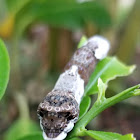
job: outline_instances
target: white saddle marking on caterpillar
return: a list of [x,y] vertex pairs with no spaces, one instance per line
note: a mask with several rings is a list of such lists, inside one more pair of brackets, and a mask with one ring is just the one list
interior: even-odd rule
[[96,58],[101,60],[102,59],[106,57],[108,52],[110,48],[110,44],[108,40],[105,38],[101,36],[97,35],[95,36],[94,36],[88,39],[86,43],[83,45],[87,45],[85,44],[90,43],[92,46],[92,44],[96,44],[97,49],[96,47],[94,51],[95,52],[95,56]]
[[53,90],[63,90],[67,92],[72,92],[73,96],[74,94],[75,99],[80,106],[81,99],[84,93],[84,80],[82,79],[81,78],[78,72],[78,67],[75,65],[74,65],[69,69],[65,71],[65,72],[61,74]]

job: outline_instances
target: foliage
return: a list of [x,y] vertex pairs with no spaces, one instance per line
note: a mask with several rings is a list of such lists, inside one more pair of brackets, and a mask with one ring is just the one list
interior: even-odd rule
[[85,94],[89,95],[97,93],[98,90],[97,85],[97,80],[100,76],[103,81],[103,82],[107,84],[110,80],[114,79],[119,76],[119,77],[122,76],[126,76],[132,73],[135,68],[134,64],[133,66],[127,66],[122,63],[115,57],[107,57],[107,58],[103,60],[98,63],[98,67],[95,68],[94,72],[91,76],[88,84],[86,87],[85,92]]
[[54,27],[61,27],[69,29],[73,29],[82,28],[89,22],[91,22],[95,24],[99,27],[109,27],[111,23],[111,18],[109,12],[104,6],[104,5],[97,1],[90,1],[82,3],[78,3],[77,0],[72,0],[68,1],[62,0],[57,1],[55,0],[41,0],[43,1],[37,0],[26,0],[22,1],[16,0],[6,0],[6,4],[8,8],[8,17],[14,17],[14,23],[13,28],[14,32],[14,36],[20,36],[25,30],[29,25],[36,21],[37,22],[42,22]]
[[[34,134],[38,137],[39,126],[31,120],[25,119],[21,119],[17,120],[7,132],[5,136],[5,140],[16,140],[22,138],[24,136],[32,134],[33,132],[37,132]],[[33,137],[32,135],[31,137]]]
[[80,41],[77,48],[81,48],[84,44],[84,42],[85,44],[87,40],[86,36],[83,36]]
[[10,68],[9,59],[8,53],[4,44],[1,39],[0,42],[0,100],[4,94],[8,83],[9,77],[9,72]]

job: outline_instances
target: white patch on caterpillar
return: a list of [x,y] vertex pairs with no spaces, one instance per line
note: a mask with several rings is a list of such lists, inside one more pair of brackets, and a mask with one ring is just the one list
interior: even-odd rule
[[84,93],[84,80],[82,79],[81,78],[78,72],[78,66],[74,65],[69,69],[65,71],[65,72],[61,74],[53,90],[60,90],[68,92],[70,92],[74,95],[75,99],[80,106],[81,99]]
[[40,127],[43,131],[42,121],[42,117],[40,117]]
[[67,135],[64,131],[61,133],[55,138],[48,138],[44,131],[43,132],[43,136],[44,140],[61,140],[65,139]]
[[74,126],[74,122],[71,120],[68,124],[66,128],[64,130],[65,134],[66,133],[70,132],[73,128]]
[[92,43],[94,46],[95,44],[97,48],[95,48],[94,53],[95,51],[95,56],[96,58],[101,60],[102,59],[106,57],[108,52],[110,48],[110,44],[108,40],[101,36],[97,35],[95,36],[94,36],[88,39],[86,43],[84,45],[88,44],[89,42],[92,46]]
[[[65,129],[55,138],[48,138],[44,131],[43,132],[43,136],[44,140],[62,140],[66,138],[68,132],[69,132],[73,129],[75,121],[74,120],[76,119],[72,120],[71,120]],[[42,126],[41,122],[40,123]]]

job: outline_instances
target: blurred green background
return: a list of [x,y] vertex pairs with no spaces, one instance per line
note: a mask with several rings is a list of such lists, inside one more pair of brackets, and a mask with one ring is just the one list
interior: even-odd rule
[[[110,83],[110,86],[107,92],[107,96],[111,96],[126,88],[140,83],[140,0],[22,0],[0,0],[0,38],[3,39],[9,52],[11,63],[11,72],[9,84],[5,95],[0,104],[0,140],[13,140],[17,139],[16,138],[31,132],[40,130],[39,123],[36,113],[37,106],[44,97],[53,87],[59,75],[75,50],[80,39],[84,34],[88,37],[98,34],[107,38],[111,43],[110,55],[116,55],[119,59],[127,64],[136,64],[137,68],[134,73],[134,74],[124,79],[120,78]],[[91,129],[117,132],[122,134],[133,133],[140,140],[140,97],[136,97],[116,105],[106,110],[87,126]]]

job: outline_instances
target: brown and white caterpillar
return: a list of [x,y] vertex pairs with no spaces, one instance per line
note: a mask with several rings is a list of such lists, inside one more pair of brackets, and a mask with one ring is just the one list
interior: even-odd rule
[[69,62],[66,66],[64,71],[60,76],[57,81],[52,91],[48,93],[44,99],[39,105],[37,111],[40,121],[40,125],[43,131],[43,134],[44,140],[63,140],[67,135],[67,133],[73,129],[74,125],[78,119],[79,113],[79,108],[81,100],[84,94],[84,88],[88,81],[90,76],[93,71],[95,67],[97,62],[102,59],[106,56],[109,50],[109,42],[104,38],[100,36],[94,36],[87,40],[86,43],[81,48],[77,49],[73,56]]

